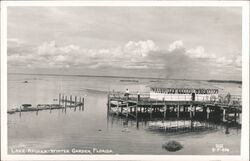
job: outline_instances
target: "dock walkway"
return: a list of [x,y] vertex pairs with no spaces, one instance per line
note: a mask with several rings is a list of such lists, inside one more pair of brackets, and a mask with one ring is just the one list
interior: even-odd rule
[[71,94],[68,98],[68,96],[63,94],[59,94],[58,99],[58,104],[37,104],[35,107],[30,104],[22,104],[20,107],[11,109],[6,112],[9,114],[13,114],[17,112],[19,112],[21,115],[21,112],[26,112],[35,111],[48,110],[61,109],[65,111],[66,111],[67,108],[73,108],[76,110],[79,106],[79,110],[83,110],[84,108],[84,97],[74,96],[74,98]]
[[[237,101],[231,101],[230,103],[217,101],[193,101],[189,100],[183,101],[175,101],[167,100],[169,101],[151,99],[148,94],[140,94],[140,96],[137,94],[130,94],[129,97],[125,96],[124,97],[124,93],[118,92],[108,93],[108,97],[107,110],[108,114],[114,114],[123,117],[130,117],[137,120],[141,117],[147,117],[148,119],[152,119],[156,117],[162,118],[166,120],[170,118],[185,118],[205,120],[211,120],[227,122],[235,122],[240,120],[242,109],[241,101],[235,102]],[[242,97],[237,96],[238,99]]]

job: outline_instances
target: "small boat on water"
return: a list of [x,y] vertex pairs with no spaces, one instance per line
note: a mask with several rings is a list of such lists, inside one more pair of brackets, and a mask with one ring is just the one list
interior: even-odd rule
[[11,109],[6,112],[9,114],[13,114],[18,111],[17,110],[17,109]]

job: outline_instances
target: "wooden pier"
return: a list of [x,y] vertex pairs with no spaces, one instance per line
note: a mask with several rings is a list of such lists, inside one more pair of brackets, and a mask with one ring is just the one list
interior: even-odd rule
[[66,110],[66,108],[74,108],[76,110],[77,107],[79,107],[79,110],[84,110],[84,97],[78,96],[79,97],[75,96],[71,96],[73,95],[68,96],[63,94],[59,94],[59,106],[60,106],[64,109]]
[[138,122],[142,118],[149,120],[159,119],[166,120],[174,118],[177,119],[191,119],[213,121],[218,122],[220,121],[230,123],[234,123],[239,122],[242,108],[241,103],[237,102],[231,103],[224,103],[217,101],[173,101],[169,100],[167,101],[163,100],[161,101],[150,98],[148,94],[131,94],[128,96],[124,96],[124,93],[113,92],[115,93],[108,93],[107,113],[113,115],[121,116],[122,117],[135,119]]
[[69,95],[70,96],[63,94],[59,94],[58,99],[53,99],[56,101],[58,101],[58,104],[37,104],[36,107],[35,107],[30,104],[23,104],[18,108],[11,109],[6,112],[9,114],[13,114],[17,112],[21,115],[21,112],[24,112],[37,111],[37,112],[41,110],[51,110],[49,111],[56,109],[61,109],[66,112],[66,109],[69,108],[74,108],[74,110],[75,112],[77,108],[82,111],[84,110],[84,97],[79,96],[75,96]]

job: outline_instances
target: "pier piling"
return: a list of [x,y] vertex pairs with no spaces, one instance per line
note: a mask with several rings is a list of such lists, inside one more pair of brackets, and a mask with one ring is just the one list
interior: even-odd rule
[[128,118],[129,109],[129,105],[127,101],[127,107],[126,114],[126,118]]
[[195,117],[196,113],[196,106],[193,106],[193,117]]
[[234,120],[235,124],[237,120],[237,111],[238,110],[234,109]]
[[153,111],[152,103],[151,102],[150,109],[150,119],[152,119],[152,115]]
[[166,103],[164,106],[164,120],[166,120],[166,116],[167,110]]
[[[234,107],[220,103],[215,103],[210,101],[198,100],[191,101],[191,100],[180,101],[162,100],[158,100],[147,96],[141,95],[140,102],[136,94],[134,98],[132,93],[128,100],[119,93],[110,93],[106,96],[108,97],[107,108],[107,113],[111,112],[114,107],[115,111],[111,113],[115,113],[119,116],[123,115],[122,116],[127,118],[131,116],[136,120],[136,124],[138,124],[139,120],[149,120],[153,120],[165,118],[162,120],[168,120],[168,118],[184,119],[188,119],[192,120],[192,126],[196,126],[195,120],[212,120],[219,121],[227,119],[224,109],[225,108],[227,112],[226,113],[230,113],[229,117],[231,121],[238,121],[238,116],[240,111],[241,105],[237,105],[237,107]],[[232,111],[228,111],[231,107]]]
[[66,113],[67,108],[70,107],[70,108],[79,106],[79,111],[82,106],[82,111],[84,108],[84,97],[80,98],[79,102],[78,103],[77,96],[75,96],[75,101],[72,99],[74,99],[72,95],[68,96],[67,96],[63,94],[59,93],[57,96],[58,99],[54,99],[56,98],[54,97],[53,101],[58,101],[58,103],[44,104],[39,104],[35,105],[29,104],[23,104],[19,106],[16,108],[7,110],[7,112],[8,114],[19,113],[20,117],[22,112],[28,112],[32,111],[36,113],[37,116],[38,114],[38,112],[42,110],[49,110],[49,114],[50,113],[55,109],[60,109]]
[[19,108],[19,115],[21,118],[21,105]]
[[81,103],[82,99],[80,96],[79,101],[79,112],[81,110],[81,106],[82,102]]
[[110,110],[109,112],[110,101],[110,97],[108,93],[108,97],[107,110],[107,115],[109,115],[109,114]]
[[63,107],[65,103],[64,96],[63,94],[62,97],[62,110],[63,112]]
[[62,95],[62,105],[65,101],[64,100],[64,95]]
[[66,112],[67,104],[67,96],[65,96],[65,105],[64,109]]
[[222,118],[223,122],[226,122],[226,109],[223,109],[223,120]]
[[207,107],[207,112],[206,110],[207,114],[207,120],[209,120],[210,114],[210,109],[211,108]]
[[84,108],[85,100],[83,96],[82,101],[82,110],[84,110]]
[[71,109],[72,101],[72,95],[70,95],[70,107]]
[[177,108],[177,118],[181,117],[180,116],[180,107],[178,103]]
[[119,113],[119,102],[117,100],[117,116]]
[[60,107],[61,105],[61,93],[59,93],[59,97],[58,101],[60,101],[58,103]]
[[75,102],[74,107],[74,111],[76,111],[77,103],[77,96],[75,96],[75,100],[74,104]]

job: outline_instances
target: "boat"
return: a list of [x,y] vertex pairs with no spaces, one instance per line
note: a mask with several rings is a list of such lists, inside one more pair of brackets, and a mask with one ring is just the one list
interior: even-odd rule
[[13,114],[18,111],[15,109],[11,109],[6,112],[9,114]]

